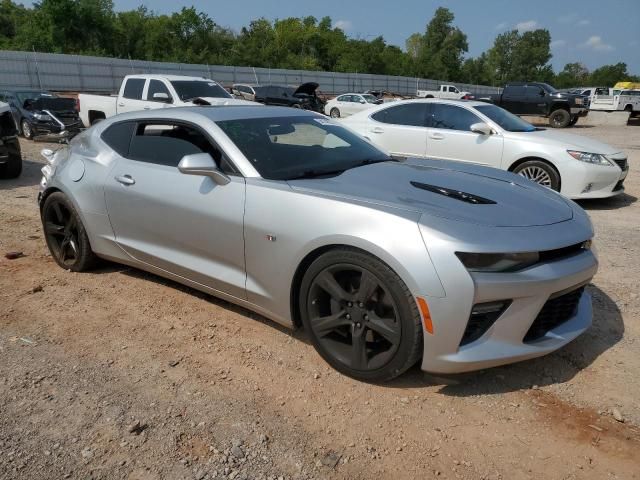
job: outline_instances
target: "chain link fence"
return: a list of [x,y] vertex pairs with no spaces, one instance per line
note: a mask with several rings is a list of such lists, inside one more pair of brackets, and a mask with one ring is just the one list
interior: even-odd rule
[[[367,74],[278,69],[175,63],[145,61],[74,55],[10,51],[0,51],[0,89],[43,89],[61,92],[81,92],[112,93],[117,91],[124,76],[131,74],[166,74],[205,77],[213,79],[228,87],[233,83],[270,84],[296,86],[305,82],[318,82],[320,91],[326,94],[337,94],[370,90],[382,90],[402,95],[416,95],[417,90],[436,90],[440,84],[449,82],[422,78]],[[455,83],[459,89],[479,94],[500,93],[500,88],[487,86]]]

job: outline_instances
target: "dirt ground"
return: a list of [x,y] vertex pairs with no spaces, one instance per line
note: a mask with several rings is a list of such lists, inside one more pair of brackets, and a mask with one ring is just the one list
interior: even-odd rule
[[[595,225],[601,266],[589,290],[594,298],[594,325],[588,332],[562,350],[541,359],[450,378],[435,378],[414,369],[390,384],[375,386],[351,380],[330,369],[313,350],[302,331],[290,332],[253,313],[163,279],[126,267],[109,264],[91,273],[75,274],[58,268],[47,253],[35,202],[42,162],[37,152],[47,144],[22,141],[26,169],[19,179],[0,183],[0,479],[13,479],[307,479],[640,479],[640,296],[640,258],[637,254],[640,232],[640,124],[624,127],[573,128],[573,133],[601,139],[628,151],[631,168],[624,195],[610,200],[583,202]],[[5,251],[24,251],[24,258],[5,260]]]

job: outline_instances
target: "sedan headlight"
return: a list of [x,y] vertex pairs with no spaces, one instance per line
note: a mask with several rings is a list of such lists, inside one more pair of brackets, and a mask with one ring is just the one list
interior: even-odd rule
[[50,121],[51,119],[51,117],[50,116],[46,114],[34,113],[33,116],[36,120],[41,121]]
[[588,163],[599,165],[611,166],[612,164],[604,155],[593,153],[583,152],[577,151],[567,150],[567,153],[577,160]]
[[511,272],[521,270],[538,262],[539,260],[539,252],[509,253],[476,253],[456,252],[457,256],[463,264],[469,271],[482,272]]

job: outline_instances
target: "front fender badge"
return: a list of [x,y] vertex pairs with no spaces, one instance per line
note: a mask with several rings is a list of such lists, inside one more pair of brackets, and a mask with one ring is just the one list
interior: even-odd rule
[[424,298],[420,297],[416,297],[416,299],[422,318],[424,326],[426,331],[432,335],[434,335],[434,331],[431,317],[427,302]]

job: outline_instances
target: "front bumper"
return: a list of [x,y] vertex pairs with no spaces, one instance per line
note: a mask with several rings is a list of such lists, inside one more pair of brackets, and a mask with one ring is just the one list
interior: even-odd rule
[[[424,332],[423,370],[434,373],[459,373],[487,368],[542,356],[560,348],[580,335],[591,325],[592,317],[591,297],[586,290],[581,294],[575,309],[532,341],[525,338],[535,322],[539,323],[539,314],[551,298],[578,290],[590,281],[597,271],[597,260],[594,251],[586,250],[516,272],[502,273],[470,273],[455,256],[454,251],[468,251],[467,246],[451,244],[447,241],[433,241],[428,227],[421,226],[429,252],[445,290],[445,297],[424,297],[429,307],[434,333]],[[569,220],[563,227],[536,227],[521,229],[519,235],[523,238],[520,245],[514,244],[512,251],[533,251],[522,247],[527,240],[538,238],[540,234],[553,236],[556,232],[559,244],[555,248],[570,245],[590,238],[592,232]],[[506,301],[510,304],[492,325],[476,340],[461,345],[475,304]],[[500,244],[500,228],[494,228],[486,238],[492,238]],[[504,251],[509,251],[508,246],[497,246]]]
[[569,109],[572,116],[585,117],[588,113],[588,109],[584,107],[573,107]]
[[603,166],[584,164],[580,162],[571,166],[571,170],[564,173],[561,171],[562,183],[561,191],[564,195],[575,200],[586,199],[609,198],[624,193],[624,182],[628,174],[629,168],[627,158],[621,156],[618,158],[611,158],[617,165],[607,166]]

